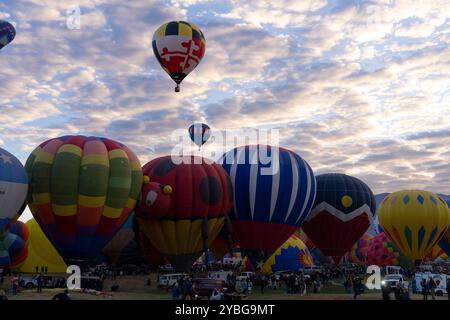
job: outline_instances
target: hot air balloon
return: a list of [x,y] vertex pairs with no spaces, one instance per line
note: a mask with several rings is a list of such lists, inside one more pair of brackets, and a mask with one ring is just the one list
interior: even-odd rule
[[[450,256],[450,227],[444,235],[443,235],[441,239],[438,243],[439,247],[449,256]],[[450,200],[447,200],[446,202],[449,207],[450,205]],[[450,211],[450,206],[449,208],[449,213]]]
[[141,201],[136,210],[136,215],[143,231],[160,253],[167,257],[176,271],[188,271],[195,260],[202,254],[202,250],[208,251],[210,245],[221,229],[232,206],[232,198],[231,183],[227,174],[221,166],[206,159],[198,157],[187,157],[183,163],[175,163],[169,155],[152,160],[143,167],[144,174],[150,178],[142,188]]
[[127,220],[137,201],[142,184],[142,172],[139,161],[134,153],[122,144],[106,138],[78,136],[65,136],[46,141],[36,148],[29,157],[26,164],[26,168],[30,182],[30,190],[28,198],[28,203],[33,215],[46,235],[61,255],[66,261],[83,262],[93,261],[100,252]]
[[265,260],[279,248],[295,231],[300,226],[312,207],[316,191],[316,183],[312,169],[298,154],[286,149],[269,146],[258,145],[256,146],[244,146],[236,148],[224,154],[221,161],[223,166],[230,176],[233,184],[234,196],[234,207],[231,216],[233,232],[233,236],[254,267],[258,270],[262,267]]
[[429,252],[425,257],[425,261],[426,260],[433,262],[434,261],[445,253],[440,247],[439,245],[435,245]]
[[13,223],[14,223],[26,207],[26,198],[28,187],[28,180],[26,172],[23,166],[19,160],[11,154],[5,150],[0,148],[0,229],[0,236]]
[[307,218],[302,228],[308,236],[326,256],[330,256],[337,265],[341,258],[356,242],[366,232],[373,221],[373,217],[376,207],[374,195],[368,186],[362,181],[354,177],[343,174],[333,173],[317,176],[317,194],[311,214]]
[[28,255],[24,263],[20,268],[20,272],[27,273],[37,273],[41,268],[43,266],[47,267],[47,273],[65,273],[67,269],[67,266],[62,258],[50,242],[42,231],[35,219],[31,219],[25,223],[29,231],[28,248]]
[[402,255],[399,249],[389,240],[384,232],[383,232],[376,235],[370,242],[367,251],[367,255],[365,261],[367,265],[375,265],[380,266],[399,265],[399,257]]
[[150,241],[145,234],[141,231],[139,234],[139,240],[140,238],[139,247],[141,252],[148,263],[155,269],[160,265],[164,265],[170,263],[166,258],[164,258]]
[[0,50],[7,45],[13,41],[16,35],[16,31],[13,25],[6,21],[0,20]]
[[210,135],[210,128],[207,124],[201,123],[193,123],[189,128],[189,134],[191,139],[199,148],[209,139]]
[[261,273],[266,274],[271,274],[277,271],[291,271],[296,272],[300,270],[307,266],[313,266],[314,262],[312,257],[308,249],[301,239],[297,236],[294,233],[283,245],[278,248],[275,252],[264,264],[260,271]]
[[26,259],[28,255],[28,248],[27,243],[29,236],[29,232],[27,226],[22,222],[19,221],[14,224],[5,232],[0,236],[0,266],[6,266],[11,269],[16,270],[22,266]]
[[112,239],[106,245],[102,250],[103,254],[107,257],[110,263],[116,265],[125,248],[134,240],[135,236],[133,229],[133,223],[134,215],[132,212],[122,227]]
[[183,21],[171,21],[160,26],[153,35],[152,45],[154,53],[159,63],[164,70],[172,79],[177,85],[175,89],[176,93],[180,91],[179,85],[188,74],[197,67],[205,53],[206,40],[202,32],[198,27],[191,23]]
[[386,197],[379,207],[378,212],[379,221],[384,231],[389,238],[402,252],[406,257],[418,263],[423,259],[442,237],[449,227],[450,219],[450,214],[446,203],[434,193],[420,190],[406,190],[395,192]]
[[371,234],[366,232],[353,246],[351,250],[346,254],[346,257],[349,262],[359,264],[365,264],[365,262],[367,254],[368,247],[373,237]]

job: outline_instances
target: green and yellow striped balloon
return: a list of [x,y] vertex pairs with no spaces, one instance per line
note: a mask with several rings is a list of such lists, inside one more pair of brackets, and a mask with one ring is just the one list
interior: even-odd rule
[[127,219],[134,208],[139,195],[143,177],[140,162],[134,153],[121,143],[105,138],[78,136],[65,136],[46,141],[36,148],[29,157],[25,165],[30,183],[28,198],[28,204],[35,218],[48,238],[65,260],[88,260],[93,259],[116,233]]

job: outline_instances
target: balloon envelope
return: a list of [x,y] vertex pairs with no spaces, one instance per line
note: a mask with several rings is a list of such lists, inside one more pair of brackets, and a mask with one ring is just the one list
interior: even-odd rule
[[313,266],[314,262],[312,257],[307,247],[298,236],[294,234],[281,246],[277,249],[273,255],[265,262],[261,270],[261,273],[268,274],[278,271],[291,271],[296,272],[302,269],[306,266]]
[[22,222],[19,221],[14,224],[4,233],[0,237],[0,266],[6,266],[11,269],[15,270],[21,267],[25,261],[28,255],[28,246],[27,242],[29,237],[29,232],[27,226]]
[[224,154],[221,161],[223,166],[230,176],[233,185],[234,197],[234,207],[230,216],[232,220],[233,236],[252,264],[256,269],[260,269],[267,258],[282,244],[289,238],[302,223],[308,214],[314,201],[316,189],[316,183],[312,169],[299,155],[287,149],[261,145],[255,146],[244,146],[236,148]]
[[198,157],[187,157],[183,163],[178,163],[169,156],[153,159],[143,167],[144,174],[149,177],[150,182],[143,186],[140,205],[136,209],[136,215],[143,231],[160,253],[167,257],[176,271],[187,271],[201,254],[205,246],[205,239],[210,246],[224,224],[225,217],[232,208],[232,198],[231,183],[227,174],[221,166],[209,160]]
[[139,161],[134,153],[121,143],[105,138],[78,136],[64,136],[47,141],[38,146],[29,157],[26,164],[26,168],[30,181],[30,188],[28,203],[33,215],[46,235],[65,260],[89,261],[94,259],[122,226],[129,216],[134,207],[142,185],[142,172]]
[[64,261],[51,243],[42,231],[35,219],[32,219],[26,222],[29,231],[28,250],[28,255],[24,263],[20,268],[20,271],[24,273],[35,273],[40,272],[42,267],[47,267],[47,273],[66,273],[67,267]]
[[202,32],[198,27],[191,23],[183,21],[171,21],[160,26],[153,35],[152,45],[155,56],[161,66],[168,75],[179,85],[187,75],[196,68],[202,59],[205,53],[206,40]]
[[13,25],[6,21],[0,20],[0,50],[5,46],[12,42],[14,39],[16,35],[16,31]]
[[25,169],[19,160],[6,150],[0,148],[0,229],[0,234],[8,229],[11,224],[15,222],[25,208],[26,202],[26,198],[28,187],[28,178]]
[[448,229],[450,221],[450,214],[446,203],[434,193],[420,190],[406,190],[395,192],[386,197],[379,207],[378,212],[379,221],[384,231],[389,238],[402,252],[406,257],[416,262],[422,260],[438,242]]
[[198,146],[200,147],[209,139],[210,135],[210,128],[207,124],[201,123],[194,123],[188,129],[191,140]]
[[315,245],[327,256],[332,257],[337,265],[343,255],[350,250],[357,240],[361,238],[373,221],[373,217],[376,207],[375,197],[369,187],[362,181],[354,177],[343,174],[336,173],[317,175],[317,194],[312,211],[303,225],[302,228]]

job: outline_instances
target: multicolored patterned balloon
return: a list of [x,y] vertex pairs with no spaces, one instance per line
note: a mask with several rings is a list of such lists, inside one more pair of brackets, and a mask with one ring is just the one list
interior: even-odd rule
[[367,253],[368,248],[371,241],[373,237],[371,234],[366,232],[355,244],[352,248],[346,255],[347,260],[352,263],[361,264],[365,264]]
[[139,161],[135,154],[123,144],[106,138],[78,136],[65,136],[46,141],[36,148],[29,157],[25,166],[30,180],[30,190],[28,198],[28,204],[37,222],[58,251],[65,260],[77,260],[90,261],[95,258],[128,218],[136,203],[141,189],[143,176]]
[[29,232],[27,226],[22,222],[18,221],[10,227],[3,235],[0,235],[0,266],[5,266],[13,270],[19,269],[25,261],[28,255],[28,247],[27,242],[29,238]]
[[367,250],[366,264],[369,265],[385,266],[392,265],[399,265],[399,257],[402,255],[400,250],[390,241],[384,232],[378,234],[371,240]]
[[378,210],[379,221],[384,231],[389,238],[402,252],[407,257],[415,262],[421,261],[439,241],[448,229],[450,224],[450,212],[445,201],[434,193],[428,191],[418,190],[405,190],[392,193],[383,200]]
[[294,234],[279,248],[275,252],[264,264],[260,271],[262,273],[266,274],[270,274],[277,271],[298,271],[306,266],[313,266],[314,264],[313,258],[310,253],[307,247],[303,242],[298,236]]

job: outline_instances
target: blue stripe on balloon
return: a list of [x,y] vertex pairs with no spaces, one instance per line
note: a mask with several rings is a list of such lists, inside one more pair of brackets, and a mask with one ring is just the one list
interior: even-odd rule
[[438,230],[438,229],[436,226],[432,231],[430,235],[429,239],[425,248],[429,248],[433,241],[434,241],[436,234]]
[[292,192],[293,184],[293,172],[292,165],[296,165],[291,163],[291,158],[289,152],[280,152],[279,158],[279,164],[280,176],[279,185],[282,186],[284,191],[278,192],[276,203],[273,216],[271,221],[278,223],[284,223],[289,210],[289,205],[291,201]]
[[425,229],[423,225],[419,230],[418,233],[418,248],[420,251],[425,234]]

